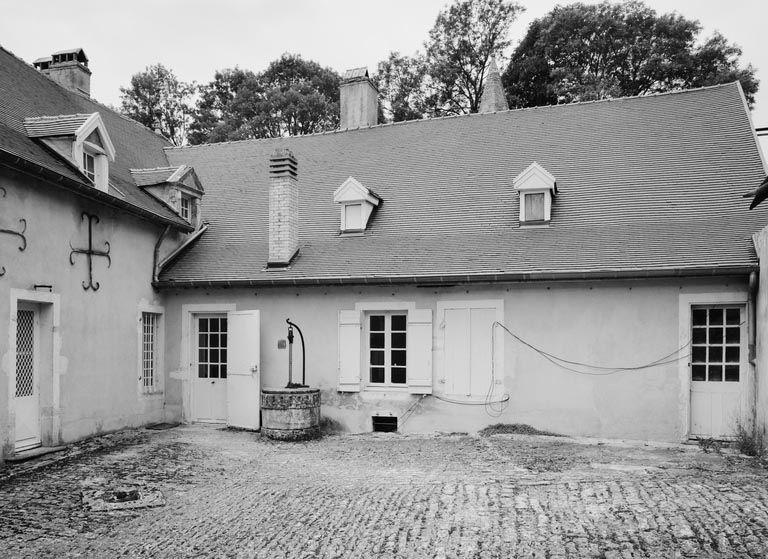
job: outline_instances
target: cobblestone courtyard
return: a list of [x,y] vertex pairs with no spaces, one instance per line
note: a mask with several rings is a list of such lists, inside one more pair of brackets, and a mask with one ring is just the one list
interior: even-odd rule
[[[649,446],[578,444],[567,439],[515,436],[403,436],[393,435],[331,436],[319,441],[297,444],[269,442],[254,434],[196,425],[164,431],[126,431],[80,445],[79,454],[36,469],[28,463],[0,470],[0,553],[5,557],[355,557],[479,557],[768,557],[768,473],[737,457],[703,453],[697,448],[661,448]],[[97,511],[84,506],[84,497],[97,489],[126,486],[141,487],[143,494],[161,494],[165,504],[149,508]]]

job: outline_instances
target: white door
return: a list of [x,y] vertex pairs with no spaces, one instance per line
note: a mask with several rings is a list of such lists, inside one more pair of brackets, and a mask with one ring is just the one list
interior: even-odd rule
[[746,396],[748,384],[746,310],[744,306],[736,305],[693,307],[691,311],[691,363],[690,367],[691,389],[691,436],[699,436],[720,438],[734,436],[737,421],[747,418],[748,405]]
[[445,307],[443,316],[444,338],[444,357],[446,394],[472,398],[485,398],[491,389],[493,351],[492,346],[492,325],[497,319],[499,309],[495,306],[481,306],[476,306]]
[[34,306],[26,306],[19,302],[17,313],[16,354],[15,387],[13,392],[15,413],[15,451],[21,451],[40,446],[41,442],[41,434],[39,400],[39,376],[40,372],[39,359],[40,348],[39,335],[39,314]]
[[228,312],[228,359],[227,400],[227,424],[231,426],[250,429],[259,429],[260,425],[260,313],[259,310]]
[[226,410],[228,363],[228,322],[226,314],[201,314],[193,316],[196,343],[194,345],[192,380],[192,419],[196,421],[222,423],[226,421]]

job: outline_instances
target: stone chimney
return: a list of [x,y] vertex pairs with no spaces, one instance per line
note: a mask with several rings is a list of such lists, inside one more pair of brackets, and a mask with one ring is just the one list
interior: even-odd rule
[[363,67],[349,70],[345,72],[340,85],[340,129],[349,129],[372,126],[378,124],[378,90],[370,78],[367,69]]
[[286,267],[297,254],[298,250],[299,210],[298,171],[297,160],[288,148],[278,148],[271,156],[269,162],[269,254],[267,268],[273,268]]
[[90,97],[90,84],[91,72],[88,67],[88,59],[83,49],[77,48],[55,53],[53,55],[35,60],[33,64],[40,72],[67,89],[83,94]]
[[494,58],[491,58],[488,66],[480,102],[479,113],[485,113],[508,110],[509,108],[506,98],[500,75]]

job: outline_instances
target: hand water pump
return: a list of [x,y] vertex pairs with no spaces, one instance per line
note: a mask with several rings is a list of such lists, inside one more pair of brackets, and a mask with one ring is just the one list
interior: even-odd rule
[[[289,378],[286,388],[303,388],[307,386],[305,383],[306,380],[305,375],[306,370],[305,357],[305,344],[303,334],[300,328],[288,318],[286,321],[288,325],[288,335],[287,335],[289,347],[288,356],[288,364]],[[293,347],[294,335],[293,331],[294,327],[298,332],[300,337],[302,348],[302,383],[294,383],[292,379],[293,357]]]

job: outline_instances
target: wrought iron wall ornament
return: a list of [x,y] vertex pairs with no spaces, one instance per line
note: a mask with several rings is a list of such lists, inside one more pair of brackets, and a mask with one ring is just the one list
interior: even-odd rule
[[[24,233],[26,232],[27,224],[26,219],[20,218],[19,222],[21,225],[21,230],[17,231],[10,229],[0,228],[0,233],[3,233],[19,237],[21,240],[18,249],[22,252],[26,249],[27,245],[27,241]],[[4,276],[6,272],[5,266],[0,266],[0,277]],[[2,193],[2,197],[5,198],[7,193],[4,187],[0,187],[0,192]]]
[[96,292],[100,286],[99,282],[93,282],[93,258],[97,256],[107,258],[108,269],[111,265],[111,258],[109,255],[111,248],[109,242],[105,241],[106,250],[94,250],[92,236],[92,226],[94,222],[99,223],[100,221],[98,215],[82,212],[82,219],[87,219],[88,223],[88,249],[75,248],[70,244],[71,251],[69,257],[71,265],[75,265],[74,254],[82,254],[86,255],[88,266],[88,282],[83,281],[82,285],[85,290],[91,289]]

